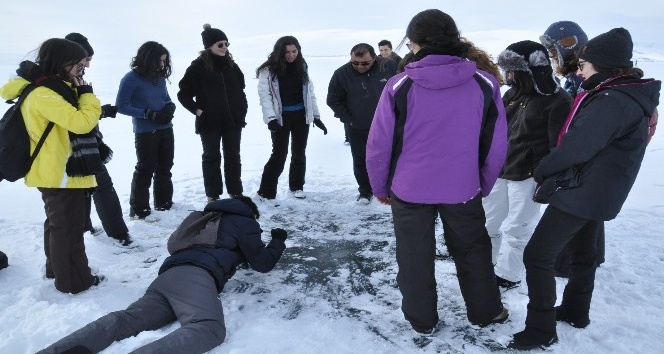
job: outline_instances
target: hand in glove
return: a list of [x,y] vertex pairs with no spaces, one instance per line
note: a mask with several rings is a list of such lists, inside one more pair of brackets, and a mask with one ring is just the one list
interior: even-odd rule
[[115,118],[117,113],[117,107],[110,104],[106,104],[102,106],[101,105],[102,112],[100,118],[111,117],[111,118]]
[[174,116],[174,112],[176,107],[174,103],[169,102],[159,111],[155,111],[150,109],[146,109],[146,118],[147,118],[159,124],[164,125],[170,123]]
[[277,120],[276,119],[269,121],[269,123],[267,125],[269,130],[274,133],[275,132],[280,128],[280,125],[279,125]]
[[287,232],[284,230],[280,228],[275,228],[271,230],[271,235],[273,239],[277,239],[283,241],[285,241],[287,238]]
[[325,136],[327,133],[327,129],[323,123],[320,118],[315,118],[313,122],[315,126],[323,130]]

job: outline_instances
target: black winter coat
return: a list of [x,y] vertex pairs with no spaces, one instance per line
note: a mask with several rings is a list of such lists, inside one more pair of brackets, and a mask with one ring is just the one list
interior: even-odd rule
[[335,71],[329,83],[327,98],[327,105],[334,111],[334,116],[339,118],[344,123],[350,123],[352,128],[359,129],[369,129],[380,97],[387,80],[396,74],[396,64],[393,60],[376,57],[376,61],[370,70],[364,73],[360,73],[353,69],[350,62],[342,66]]
[[204,211],[216,211],[223,212],[219,223],[217,244],[221,246],[217,248],[196,247],[180,251],[167,258],[159,269],[160,274],[173,267],[181,265],[193,265],[207,270],[215,279],[217,290],[221,292],[225,284],[235,273],[237,267],[240,263],[247,262],[253,270],[264,273],[268,272],[273,269],[285,249],[284,240],[272,239],[267,246],[261,240],[262,229],[253,216],[251,209],[238,199],[224,199],[208,204]]
[[561,89],[556,93],[548,96],[537,94],[522,97],[510,103],[514,90],[510,88],[503,97],[508,121],[508,145],[506,161],[501,172],[501,178],[516,181],[521,181],[532,177],[533,170],[539,162],[555,145],[560,131],[571,108],[572,100],[568,93]]
[[236,63],[231,64],[227,57],[214,58],[215,63],[213,71],[206,70],[203,60],[200,56],[191,63],[184,76],[179,83],[180,90],[177,95],[180,103],[188,110],[195,115],[197,108],[203,111],[201,116],[196,118],[195,128],[196,132],[246,126],[246,117],[248,106],[245,91],[245,84],[244,75]]
[[651,79],[638,79],[632,76],[621,76],[609,80],[590,91],[572,109],[575,114],[572,121],[559,146],[541,160],[534,172],[535,181],[541,182],[545,179],[554,179],[562,173],[572,170],[578,171],[579,185],[573,188],[559,189],[552,195],[549,204],[559,209],[583,219],[603,221],[614,219],[620,211],[637,176],[647,146],[648,121],[659,102],[659,94],[661,82]]

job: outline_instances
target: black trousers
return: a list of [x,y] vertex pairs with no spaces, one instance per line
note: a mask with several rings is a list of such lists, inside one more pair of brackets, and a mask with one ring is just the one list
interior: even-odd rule
[[348,133],[349,139],[353,162],[353,169],[354,175],[359,187],[358,190],[362,196],[372,196],[372,189],[369,180],[368,173],[366,167],[366,147],[369,133],[369,129],[356,129],[349,126]]
[[223,152],[224,162],[224,174],[227,193],[233,195],[242,195],[243,189],[241,178],[241,163],[240,152],[242,128],[229,128],[220,130],[206,131],[200,131],[199,134],[203,145],[202,165],[205,193],[208,197],[218,198],[223,192],[223,181],[221,171],[221,162],[222,156],[220,150],[220,145]]
[[[92,195],[97,213],[102,223],[102,226],[108,236],[116,238],[120,238],[128,233],[128,228],[123,218],[122,210],[119,198],[115,189],[110,175],[106,167],[102,165],[102,171],[95,175],[98,185],[94,190]],[[91,206],[88,206],[88,224],[85,230],[90,230],[92,226],[90,218]]]
[[272,153],[264,168],[258,193],[263,197],[272,199],[276,197],[278,179],[283,171],[288,153],[288,148],[289,140],[292,133],[291,148],[291,157],[289,173],[289,187],[291,191],[302,190],[305,183],[306,163],[306,149],[310,126],[306,123],[305,110],[291,112],[283,112],[283,126],[276,131],[271,133],[272,145]]
[[556,286],[554,265],[556,258],[567,245],[571,252],[571,259],[569,279],[564,291],[561,305],[565,308],[570,317],[577,318],[587,315],[589,311],[594,285],[596,266],[596,245],[597,229],[600,222],[580,218],[549,205],[543,214],[524,252],[524,260],[528,290],[529,300],[526,322],[526,329],[541,334],[544,338],[556,333],[556,322],[555,318]]
[[171,169],[173,165],[174,153],[174,137],[172,127],[167,129],[157,130],[153,132],[135,134],[135,144],[137,160],[131,186],[130,205],[132,211],[140,211],[150,209],[149,198],[150,200],[150,194],[149,190],[154,177],[154,206],[160,206],[165,205],[172,201],[173,189]]
[[[569,277],[571,258],[571,251],[568,245],[561,253],[556,259],[555,268],[557,276],[565,277]],[[597,241],[596,248],[597,246],[597,266],[599,266],[605,262],[605,231],[604,222],[599,222],[598,224],[596,241]]]
[[46,217],[44,224],[44,250],[46,258],[46,273],[55,275],[55,288],[62,292],[75,294],[86,290],[92,285],[93,279],[86,254],[83,235],[85,231],[88,215],[88,201],[90,197],[90,189],[38,188],[42,195]]
[[435,222],[438,214],[442,220],[446,245],[455,263],[460,288],[466,307],[468,319],[472,323],[487,323],[502,311],[502,305],[491,258],[491,241],[485,226],[485,215],[479,195],[466,203],[454,204],[418,204],[401,201],[391,192],[391,202],[396,240],[396,256],[398,267],[397,282],[403,297],[402,308],[405,317],[414,327],[427,328],[435,326],[439,319],[437,311],[437,288],[435,276]]

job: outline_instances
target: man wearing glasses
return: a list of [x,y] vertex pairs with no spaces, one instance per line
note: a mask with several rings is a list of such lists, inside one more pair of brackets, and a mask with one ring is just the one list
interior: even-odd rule
[[352,154],[354,175],[358,184],[359,195],[356,200],[363,204],[369,204],[373,195],[366,168],[366,144],[374,113],[383,89],[388,79],[396,74],[396,63],[392,60],[385,58],[377,57],[374,48],[366,43],[359,43],[350,50],[350,62],[343,65],[335,71],[329,83],[327,99],[327,105],[333,110],[335,117],[340,118],[341,122],[349,125],[348,136]]

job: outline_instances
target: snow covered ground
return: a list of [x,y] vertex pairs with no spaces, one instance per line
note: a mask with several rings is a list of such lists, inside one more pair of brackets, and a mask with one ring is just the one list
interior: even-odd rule
[[[287,193],[287,171],[282,177],[276,202],[260,203],[262,228],[282,227],[290,232],[285,254],[273,272],[265,274],[240,269],[221,294],[228,331],[226,341],[211,353],[484,353],[502,350],[512,334],[523,329],[528,299],[525,286],[503,292],[503,301],[512,313],[508,323],[479,330],[469,329],[453,265],[442,245],[437,267],[440,316],[445,325],[434,337],[420,337],[412,331],[400,312],[401,297],[396,285],[395,241],[389,208],[375,203],[365,206],[355,204],[356,190],[349,147],[343,145],[343,127],[325,104],[328,82],[334,70],[347,61],[350,47],[359,42],[374,44],[387,37],[397,46],[412,15],[424,9],[440,6],[440,1],[410,1],[408,7],[396,11],[383,2],[359,3],[344,0],[327,3],[294,1],[285,5],[255,1],[227,1],[222,5],[200,0],[187,1],[187,7],[176,1],[127,1],[70,3],[29,1],[4,4],[0,19],[0,82],[10,77],[20,60],[33,58],[30,52],[47,38],[77,31],[87,36],[96,52],[90,69],[85,73],[103,103],[113,103],[117,86],[141,42],[155,39],[170,49],[174,68],[169,93],[175,101],[178,81],[201,48],[200,32],[205,21],[226,32],[232,45],[230,49],[246,78],[249,109],[242,145],[244,194],[254,197],[271,148],[268,129],[263,125],[256,88],[255,69],[267,56],[278,36],[294,34],[301,42],[329,135],[313,127],[309,137],[306,200],[297,200]],[[153,213],[161,220],[153,224],[126,219],[136,246],[124,249],[104,234],[84,236],[90,265],[108,278],[102,285],[77,295],[61,294],[45,276],[42,239],[44,214],[39,192],[18,183],[0,182],[0,249],[9,255],[10,267],[0,271],[0,353],[34,353],[99,316],[125,307],[141,296],[167,255],[165,240],[189,211],[206,205],[200,166],[201,144],[193,129],[193,116],[179,106],[175,118],[174,210]],[[647,151],[640,175],[619,217],[607,224],[607,262],[598,270],[591,312],[592,324],[584,330],[558,324],[559,344],[553,345],[551,353],[662,353],[664,325],[664,246],[660,240],[664,225],[664,184],[661,180],[664,151],[664,127],[660,128]],[[567,19],[578,21],[591,37],[621,25],[633,32],[637,64],[651,77],[664,78],[664,45],[662,41],[662,5],[647,5],[642,1],[632,1],[628,10],[622,2],[605,1],[601,10],[582,3],[563,11],[552,8],[545,14],[526,1],[507,0],[477,11],[475,0],[440,8],[453,16],[465,36],[495,56],[509,44],[524,39],[536,40],[551,22]],[[100,122],[106,140],[116,153],[108,166],[127,216],[130,183],[135,161],[131,117],[120,116]],[[104,353],[126,353],[177,328],[175,324],[160,330],[143,333],[110,346]],[[93,211],[93,225],[102,225]],[[558,281],[561,292],[565,280]]]

